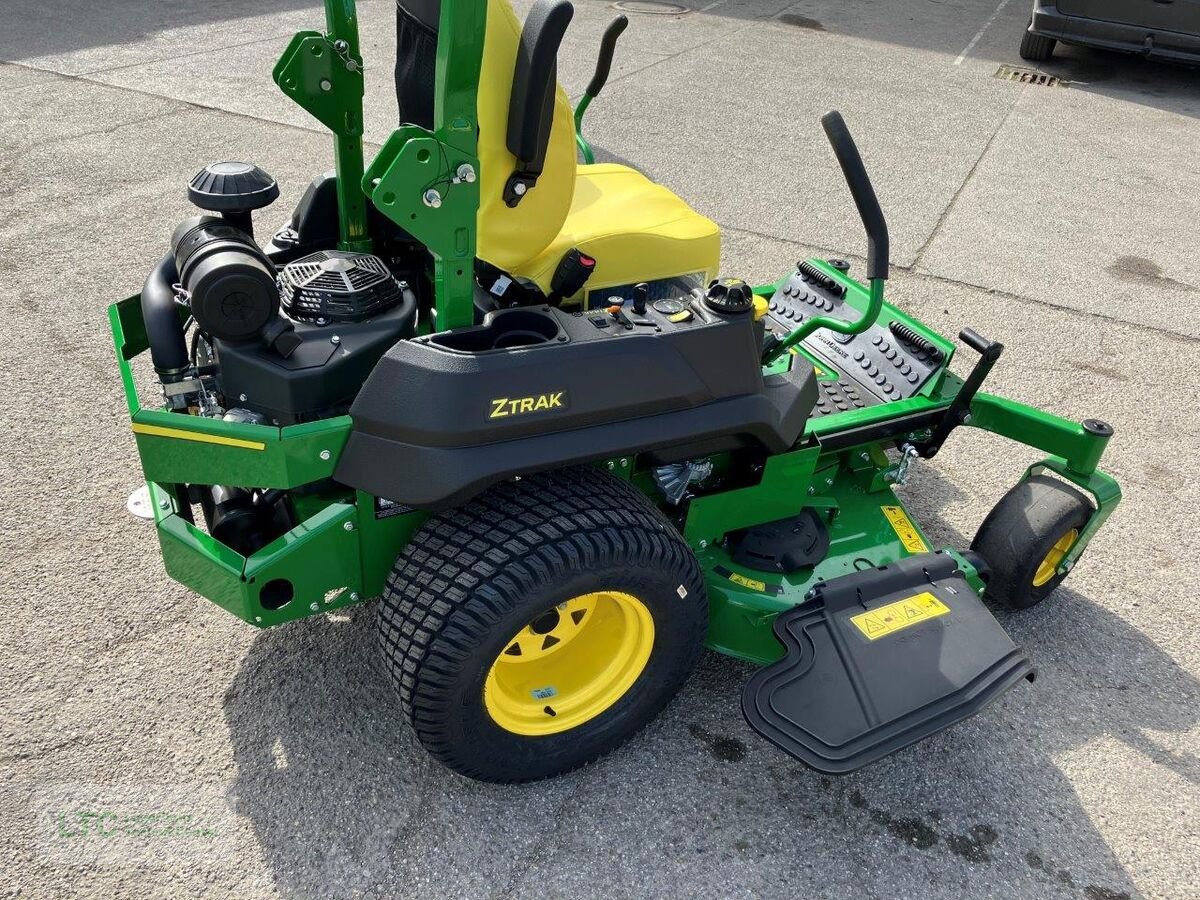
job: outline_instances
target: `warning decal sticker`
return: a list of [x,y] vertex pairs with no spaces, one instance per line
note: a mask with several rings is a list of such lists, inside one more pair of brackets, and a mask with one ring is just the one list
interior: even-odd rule
[[732,571],[719,565],[713,568],[713,572],[735,584],[756,592],[777,595],[784,593],[784,586],[777,584],[770,584],[761,580],[753,579]]
[[870,640],[875,640],[901,630],[915,624],[945,615],[951,611],[947,605],[931,593],[923,592],[873,610],[852,616],[849,620]]
[[884,506],[880,508],[899,538],[903,546],[911,553],[921,553],[928,552],[928,547],[902,507],[896,506]]

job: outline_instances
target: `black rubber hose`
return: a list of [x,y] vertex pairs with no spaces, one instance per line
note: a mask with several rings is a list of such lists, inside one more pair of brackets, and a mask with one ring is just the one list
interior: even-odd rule
[[178,273],[173,255],[167,255],[152,270],[145,281],[141,295],[141,304],[144,323],[155,371],[163,382],[173,382],[181,379],[189,364],[188,350],[173,286],[178,279]]

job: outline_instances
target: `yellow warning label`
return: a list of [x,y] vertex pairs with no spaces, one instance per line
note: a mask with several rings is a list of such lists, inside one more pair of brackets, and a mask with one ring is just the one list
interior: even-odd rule
[[869,640],[875,640],[915,624],[947,614],[951,611],[948,606],[931,593],[923,592],[879,608],[852,616],[850,620]]
[[927,553],[929,549],[912,522],[902,508],[898,506],[884,506],[880,508],[890,523],[905,549],[912,553]]
[[748,578],[740,574],[731,572],[728,577],[730,581],[753,590],[761,592],[766,591],[766,586],[765,582]]

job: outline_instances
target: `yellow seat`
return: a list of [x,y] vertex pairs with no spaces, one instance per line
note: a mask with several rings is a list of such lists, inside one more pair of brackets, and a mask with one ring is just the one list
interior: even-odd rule
[[649,180],[646,176],[629,167],[608,163],[577,166],[572,203],[558,235],[537,256],[516,268],[513,273],[531,279],[546,291],[561,259],[572,247],[596,260],[596,267],[585,288],[588,295],[615,287],[682,276],[694,276],[703,283],[716,275],[720,253],[720,230],[714,222],[696,212],[670,190]]
[[521,36],[521,25],[507,0],[488,0],[484,48],[478,98],[481,201],[478,216],[477,256],[506,272],[532,280],[547,294],[557,265],[572,247],[596,260],[596,267],[583,292],[589,294],[643,282],[694,275],[704,282],[716,276],[720,253],[719,226],[693,210],[676,195],[629,167],[613,164],[577,165],[572,110],[563,88],[556,88],[553,122],[542,176],[515,208],[503,202],[503,185],[517,162],[504,144],[514,63]]

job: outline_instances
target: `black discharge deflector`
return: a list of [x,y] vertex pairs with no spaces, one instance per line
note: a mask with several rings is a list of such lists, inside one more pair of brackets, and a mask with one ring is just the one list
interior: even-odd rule
[[815,599],[777,617],[774,629],[787,651],[784,659],[757,672],[746,685],[742,698],[744,715],[755,730],[806,765],[827,774],[846,774],[944,729],[976,713],[1023,678],[1033,679],[1034,668],[971,589],[952,555],[931,553],[817,584]]

